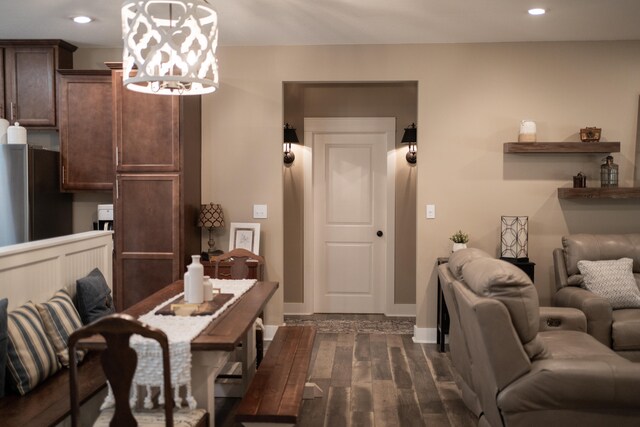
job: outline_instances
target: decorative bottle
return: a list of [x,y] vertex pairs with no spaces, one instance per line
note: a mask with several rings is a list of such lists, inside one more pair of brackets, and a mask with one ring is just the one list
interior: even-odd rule
[[203,282],[204,270],[203,266],[200,262],[200,255],[192,255],[192,263],[187,268],[187,272],[185,275],[185,302],[190,303],[199,304],[203,302]]
[[607,156],[605,163],[601,165],[601,187],[618,187],[618,165],[613,162],[613,156]]

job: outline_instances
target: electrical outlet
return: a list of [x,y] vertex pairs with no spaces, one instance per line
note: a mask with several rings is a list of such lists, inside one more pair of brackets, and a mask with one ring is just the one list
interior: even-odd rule
[[257,205],[253,205],[253,218],[256,219],[266,219],[267,217],[267,205],[259,205],[255,204]]
[[435,210],[435,205],[433,204],[427,204],[426,207],[426,218],[429,219],[435,219],[436,215]]

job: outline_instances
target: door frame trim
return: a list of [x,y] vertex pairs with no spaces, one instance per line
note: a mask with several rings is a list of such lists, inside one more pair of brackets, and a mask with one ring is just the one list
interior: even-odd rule
[[395,282],[394,278],[395,230],[395,214],[396,122],[396,117],[344,117],[310,118],[304,117],[304,148],[303,153],[304,189],[304,301],[301,307],[303,312],[310,313],[315,313],[314,300],[314,210],[313,175],[313,134],[318,133],[327,133],[326,129],[331,126],[333,132],[361,132],[361,128],[368,132],[382,132],[387,133],[386,180],[387,215],[386,234],[387,239],[386,252],[386,274],[385,287],[381,296],[383,309],[385,314],[393,313],[398,311],[394,303],[394,296]]

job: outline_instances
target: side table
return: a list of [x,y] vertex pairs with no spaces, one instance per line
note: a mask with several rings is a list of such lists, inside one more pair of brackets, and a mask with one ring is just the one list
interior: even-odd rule
[[[439,275],[437,275],[437,331],[436,342],[438,345],[439,352],[445,352],[445,339],[449,332],[450,322],[450,318],[447,306],[443,294]],[[534,273],[535,263],[529,261],[525,261],[513,259],[503,259],[503,260],[511,263],[518,267],[528,275],[533,283],[534,280]],[[448,257],[437,257],[437,266],[448,262]]]
[[[450,319],[445,300],[443,294],[439,275],[437,275],[437,334],[436,338],[439,351],[444,353],[445,349],[445,336],[449,333]],[[437,257],[437,266],[448,262],[448,257]]]

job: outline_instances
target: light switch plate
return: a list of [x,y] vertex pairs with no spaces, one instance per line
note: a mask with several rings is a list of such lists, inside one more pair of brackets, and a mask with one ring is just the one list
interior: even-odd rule
[[254,206],[253,204],[253,218],[256,219],[266,219],[267,217],[267,205],[262,204],[262,205],[255,204]]
[[433,204],[427,204],[426,207],[426,218],[429,219],[435,219],[435,214],[436,216],[435,209],[435,205]]

